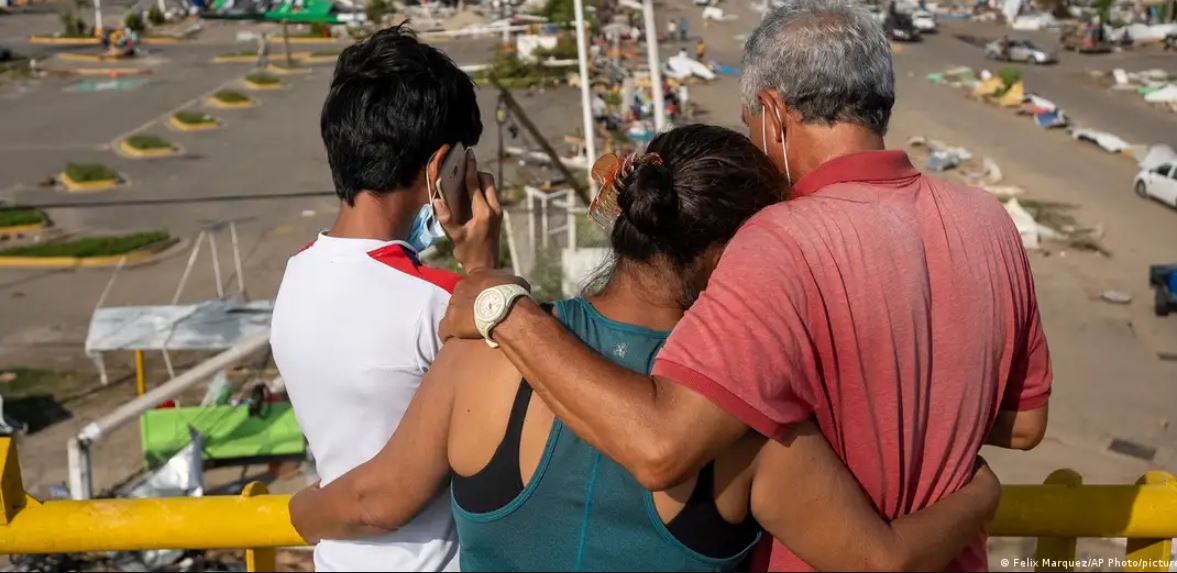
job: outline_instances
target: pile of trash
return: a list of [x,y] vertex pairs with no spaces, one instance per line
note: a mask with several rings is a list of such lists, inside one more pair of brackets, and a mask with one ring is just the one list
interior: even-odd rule
[[933,83],[943,84],[962,89],[973,89],[980,83],[972,67],[962,66],[948,69],[943,72],[938,72],[927,75],[927,79]]
[[986,157],[978,157],[965,148],[921,136],[915,136],[907,140],[913,161],[922,162],[926,170],[940,173],[963,184],[984,190],[995,196],[1003,204],[1021,235],[1024,248],[1031,250],[1043,250],[1045,241],[1052,241],[1074,248],[1107,254],[1098,242],[1104,232],[1101,227],[1082,227],[1071,217],[1064,212],[1069,206],[1026,199],[1024,188],[1003,183],[1004,175],[996,162]]
[[1159,24],[1150,25],[1139,23],[1134,23],[1122,27],[1110,29],[1109,39],[1118,42],[1130,41],[1134,44],[1144,44],[1164,41],[1166,37],[1177,34],[1177,23]]
[[[968,67],[955,67],[942,72],[927,75],[929,81],[968,90],[972,97],[987,103],[1015,109],[1018,114],[1032,117],[1036,125],[1045,129],[1065,127],[1073,139],[1093,144],[1108,152],[1139,158],[1149,149],[1147,145],[1131,143],[1112,133],[1085,127],[1074,121],[1054,102],[1040,95],[1027,92],[1022,81],[1018,80],[1007,86],[1005,80],[984,69],[979,73]],[[1172,83],[1166,73],[1163,87],[1151,87],[1145,96],[1146,100],[1163,102],[1177,110],[1177,83]],[[1146,72],[1133,75],[1116,69],[1115,82],[1126,84],[1148,78],[1155,82],[1164,73]]]
[[1069,123],[1067,116],[1054,102],[1039,95],[1026,92],[1024,84],[1020,79],[1007,86],[1006,81],[986,70],[982,70],[979,74],[969,67],[955,67],[942,72],[928,74],[927,79],[934,83],[947,85],[968,91],[975,98],[1004,107],[1016,109],[1019,114],[1031,116],[1039,127],[1047,128],[1064,127]]
[[1145,101],[1165,108],[1177,114],[1177,74],[1173,74],[1161,69],[1154,69],[1135,72],[1129,72],[1123,69],[1118,68],[1113,70],[1110,76],[1102,72],[1092,72],[1093,77],[1107,85],[1113,90],[1120,91],[1134,92],[1143,97]]

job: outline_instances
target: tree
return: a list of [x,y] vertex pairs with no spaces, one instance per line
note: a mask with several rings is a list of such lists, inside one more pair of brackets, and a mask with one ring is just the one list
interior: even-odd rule
[[575,21],[575,9],[573,0],[548,0],[541,11],[541,15],[547,18],[550,22],[561,25],[567,25]]
[[164,24],[166,21],[166,16],[157,5],[151,7],[148,13],[148,20],[152,25],[157,26]]
[[128,12],[124,21],[125,27],[138,33],[143,33],[146,28],[146,24],[138,11],[133,10]]
[[1102,23],[1108,24],[1110,20],[1110,10],[1115,0],[1094,0],[1093,5],[1100,17]]

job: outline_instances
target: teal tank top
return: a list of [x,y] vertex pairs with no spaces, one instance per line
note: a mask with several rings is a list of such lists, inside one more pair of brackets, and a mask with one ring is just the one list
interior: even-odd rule
[[[676,539],[659,519],[651,495],[627,471],[576,436],[557,418],[554,422],[537,469],[521,493],[503,507],[487,513],[470,513],[453,500],[452,505],[460,543],[460,564],[462,571],[733,571],[743,561],[760,536],[736,554],[726,558],[714,558],[696,552]],[[669,333],[608,320],[580,297],[555,303],[560,321],[584,342],[613,361],[635,372],[650,373],[655,357]]]

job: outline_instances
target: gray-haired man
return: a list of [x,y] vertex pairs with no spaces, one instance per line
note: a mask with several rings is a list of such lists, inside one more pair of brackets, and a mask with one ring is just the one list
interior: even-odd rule
[[[593,353],[530,300],[476,315],[482,332],[499,344],[545,401],[574,432],[631,471],[650,490],[680,482],[750,430],[794,445],[807,422],[814,420],[884,516],[891,519],[927,506],[966,484],[982,444],[1031,448],[1043,438],[1052,375],[1029,266],[1017,231],[999,204],[987,194],[922,176],[901,151],[886,151],[883,142],[895,97],[891,53],[881,26],[852,0],[787,0],[755,30],[746,47],[742,85],[744,117],[752,139],[777,165],[792,186],[791,198],[754,216],[729,244],[704,293],[674,330],[649,377],[630,372]],[[459,336],[477,336],[475,302],[479,294],[511,279],[500,274],[479,272],[458,285],[442,329]],[[976,540],[947,567],[952,570],[986,570],[985,535],[979,531]],[[793,570],[807,565],[778,542],[771,557],[773,570]]]

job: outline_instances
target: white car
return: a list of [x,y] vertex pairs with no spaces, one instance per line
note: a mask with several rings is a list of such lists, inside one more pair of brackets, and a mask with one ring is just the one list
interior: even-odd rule
[[925,10],[917,10],[912,12],[912,18],[914,26],[922,33],[931,33],[936,31],[937,25],[934,15],[932,13]]
[[1136,194],[1143,198],[1154,198],[1166,204],[1177,208],[1177,160],[1160,163],[1152,167],[1144,167],[1136,176],[1134,186]]

